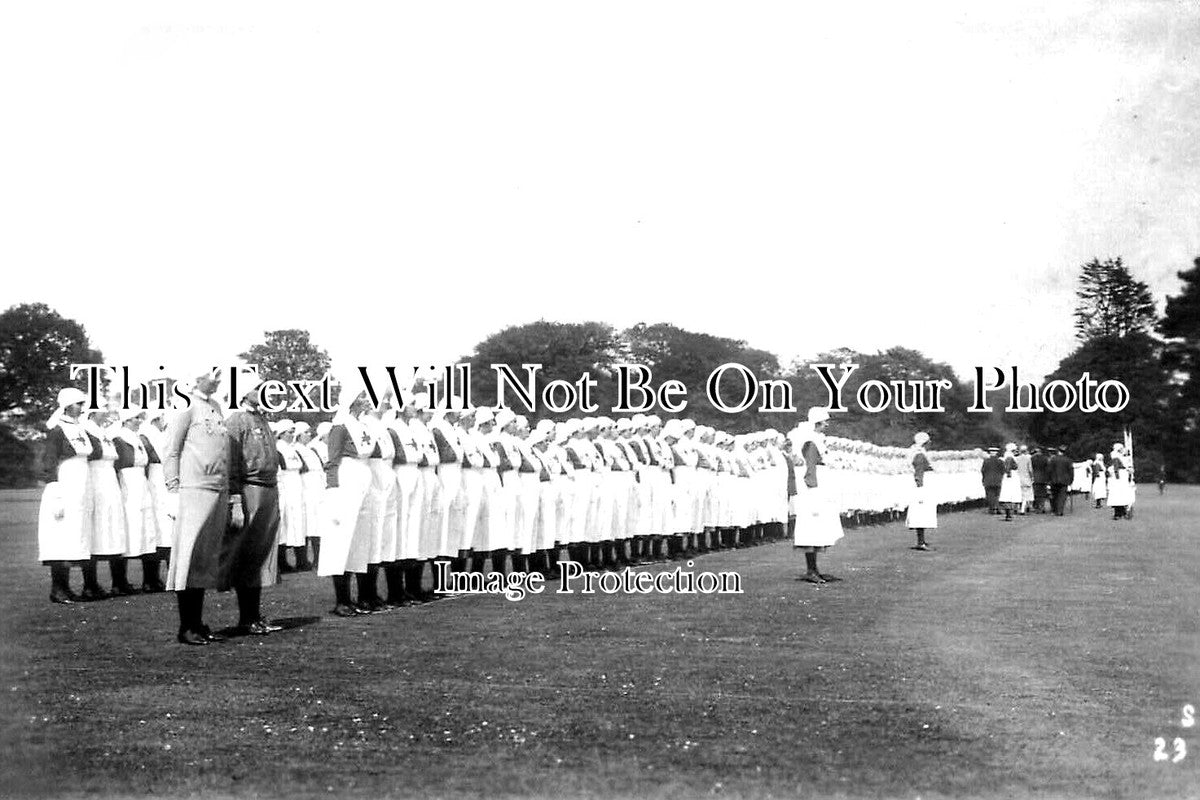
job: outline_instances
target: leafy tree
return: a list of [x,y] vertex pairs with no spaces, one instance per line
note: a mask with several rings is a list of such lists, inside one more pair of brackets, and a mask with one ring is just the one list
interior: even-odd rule
[[[933,361],[918,351],[900,346],[872,354],[864,353],[845,348],[823,353],[806,362],[794,362],[788,370],[789,380],[794,384],[798,411],[797,421],[804,419],[809,407],[826,405],[830,399],[826,384],[809,365],[814,364],[833,364],[832,375],[837,380],[842,376],[841,364],[857,364],[858,368],[846,380],[841,393],[842,402],[848,410],[833,417],[833,435],[893,446],[909,446],[916,431],[923,430],[931,434],[936,449],[965,449],[1013,438],[1014,433],[997,417],[966,413],[971,401],[970,387],[963,383],[948,365]],[[889,407],[877,412],[865,411],[857,402],[858,389],[869,380],[878,380],[890,385],[892,381],[948,381],[950,386],[939,393],[943,412],[905,412],[897,409],[895,397]],[[908,400],[914,399],[910,391]]]
[[[541,320],[536,322],[508,327],[490,336],[475,347],[474,353],[459,360],[471,364],[471,399],[475,406],[490,406],[496,403],[498,376],[492,365],[508,365],[521,386],[526,384],[525,364],[540,364],[541,368],[536,375],[536,387],[538,392],[552,380],[563,380],[575,386],[585,372],[598,383],[591,393],[591,401],[601,406],[596,415],[607,414],[615,401],[615,382],[612,371],[621,351],[621,342],[613,327],[601,322],[563,323]],[[553,415],[546,407],[540,394],[534,394],[534,411],[528,412],[510,389],[505,394],[505,401],[510,408],[531,418],[579,416],[578,410]]]
[[[330,369],[331,361],[326,351],[312,343],[308,332],[300,329],[282,329],[264,332],[264,342],[254,345],[238,356],[247,362],[258,366],[260,376],[265,380],[318,380]],[[311,421],[326,416],[315,412],[299,412],[276,415]],[[314,390],[312,400],[316,401],[316,394]]]
[[1077,338],[1084,342],[1096,337],[1124,336],[1137,332],[1147,332],[1153,328],[1156,315],[1154,302],[1147,284],[1134,279],[1119,257],[1102,262],[1097,259],[1082,265],[1076,296],[1079,300],[1074,316]]
[[[57,390],[70,383],[70,365],[74,363],[102,363],[103,355],[93,347],[81,323],[63,317],[43,303],[15,305],[0,315],[0,413],[19,409],[30,419],[44,420],[54,410]],[[84,379],[79,377],[73,384],[86,389]]]
[[[749,347],[744,341],[688,331],[666,323],[650,325],[640,323],[621,332],[627,344],[628,362],[651,368],[653,385],[657,386],[668,379],[680,380],[687,389],[688,407],[681,413],[699,422],[736,433],[766,428],[774,424],[758,411],[758,402],[745,412],[730,414],[715,408],[708,398],[707,383],[714,370],[726,363],[739,364],[747,368],[760,380],[779,378],[780,368],[777,357],[766,351]],[[722,383],[723,398],[732,403],[736,401],[734,394],[745,385],[731,374],[727,384]]]
[[1159,333],[1168,339],[1163,358],[1164,365],[1173,373],[1179,391],[1172,399],[1168,417],[1179,433],[1166,443],[1164,456],[1172,479],[1200,480],[1200,464],[1196,464],[1196,454],[1200,452],[1200,258],[1196,258],[1191,269],[1176,273],[1184,285],[1177,296],[1167,298],[1164,316],[1158,326]]
[[1085,371],[1096,381],[1119,380],[1130,390],[1130,401],[1123,411],[1112,413],[1100,411],[1087,414],[1077,407],[1067,412],[1042,412],[1031,421],[1030,432],[1038,441],[1052,445],[1066,445],[1072,457],[1079,460],[1099,452],[1107,454],[1114,442],[1122,441],[1124,429],[1129,428],[1134,436],[1136,472],[1143,478],[1151,478],[1150,466],[1161,462],[1163,452],[1172,437],[1172,424],[1168,410],[1174,392],[1170,374],[1160,360],[1162,345],[1148,334],[1139,332],[1123,336],[1094,337],[1064,359],[1056,370],[1047,377],[1047,382],[1058,378],[1074,384]]

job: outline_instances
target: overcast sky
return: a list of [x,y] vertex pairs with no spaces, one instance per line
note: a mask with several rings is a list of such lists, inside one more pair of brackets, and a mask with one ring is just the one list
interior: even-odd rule
[[1073,349],[1073,286],[1081,262],[1121,255],[1161,302],[1200,248],[1200,6],[1182,2],[805,3],[687,2],[166,3],[10,3],[0,13],[0,307],[38,300],[81,322],[111,362],[136,364],[230,357],[275,328],[303,327],[341,363],[447,363],[501,327],[535,320],[659,322],[741,339],[790,360],[842,345],[868,351],[901,344],[951,364],[965,377],[972,364],[1014,364],[1040,376]]

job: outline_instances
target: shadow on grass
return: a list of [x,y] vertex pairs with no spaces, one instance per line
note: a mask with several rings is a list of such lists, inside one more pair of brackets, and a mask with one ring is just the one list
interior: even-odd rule
[[[274,619],[268,621],[273,625],[279,626],[283,630],[276,633],[281,633],[319,623],[322,618],[318,616],[299,616]],[[232,638],[246,637],[252,635],[242,631],[236,626],[231,626],[218,631],[223,635]]]

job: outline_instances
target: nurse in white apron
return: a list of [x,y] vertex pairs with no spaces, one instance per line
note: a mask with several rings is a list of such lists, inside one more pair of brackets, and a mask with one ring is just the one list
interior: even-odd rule
[[[134,594],[133,588],[129,585],[124,555],[127,547],[124,514],[124,503],[115,467],[117,452],[109,426],[110,414],[106,409],[89,413],[82,425],[92,442],[92,453],[89,462],[93,492],[92,558],[84,570],[85,586],[83,597],[87,599],[102,599],[106,597]],[[100,588],[97,575],[99,560],[109,561],[112,588],[109,593]]]
[[387,421],[388,428],[395,436],[396,455],[393,464],[398,494],[397,531],[397,560],[402,573],[403,587],[400,604],[411,604],[423,600],[421,584],[422,563],[417,556],[423,515],[424,483],[421,472],[422,453],[410,425],[416,415],[414,405],[416,398],[412,393],[404,393],[398,415],[389,417]]
[[[308,444],[313,441],[313,432],[309,424],[299,420],[295,426],[295,450],[302,460],[304,468],[301,472],[306,541],[304,547],[298,550],[297,570],[310,571],[319,551],[319,527],[320,511],[326,487],[325,465],[317,451]],[[309,556],[309,545],[313,551],[312,561]]]
[[157,522],[147,475],[149,456],[139,431],[144,412],[136,407],[117,412],[121,427],[112,429],[114,443],[117,453],[116,467],[123,504],[126,539],[125,562],[135,558],[143,563],[143,585],[153,582],[145,559],[150,559],[156,575],[158,534]]
[[813,407],[808,414],[808,425],[799,426],[793,432],[795,448],[800,452],[806,466],[802,479],[798,474],[796,503],[797,519],[793,541],[794,547],[805,550],[807,570],[802,579],[807,582],[821,584],[840,579],[818,572],[817,554],[840,540],[843,534],[839,510],[827,495],[822,483],[821,475],[825,445],[824,431],[828,424],[829,416],[827,409]]
[[47,483],[43,492],[39,512],[38,539],[39,560],[50,568],[51,580],[50,602],[69,604],[81,599],[69,587],[70,564],[88,564],[91,554],[93,492],[88,462],[93,446],[81,423],[82,406],[87,400],[86,394],[72,386],[59,390],[57,401],[58,407],[47,422],[48,433],[42,458]]
[[[276,450],[279,456],[279,467],[277,478],[280,524],[277,543],[277,558],[279,573],[290,573],[301,569],[301,551],[307,552],[307,528],[308,520],[304,505],[304,461],[294,443],[294,421],[282,419],[270,424],[276,436]],[[290,565],[287,554],[290,549],[295,553],[296,567]]]
[[919,432],[914,437],[911,460],[912,472],[914,484],[907,511],[907,528],[916,531],[917,541],[913,549],[921,551],[930,550],[925,537],[926,529],[937,529],[937,500],[936,487],[930,485],[931,474],[933,470],[925,450],[930,437],[926,432]]
[[1095,502],[1095,508],[1101,508],[1108,496],[1106,467],[1103,454],[1096,452],[1094,461],[1089,466],[1091,478],[1090,493],[1092,498]]
[[174,521],[170,515],[173,501],[169,498],[166,488],[162,459],[165,454],[165,413],[160,410],[152,410],[147,413],[146,421],[139,427],[138,432],[147,453],[147,486],[149,491],[156,547],[155,554],[143,556],[143,593],[154,593],[166,591],[161,571],[162,562],[169,558]]
[[1108,504],[1114,511],[1113,519],[1129,519],[1128,510],[1134,500],[1134,488],[1131,478],[1131,468],[1124,447],[1121,443],[1114,443],[1109,459],[1109,465],[1110,479],[1108,489]]
[[999,501],[1005,510],[1005,521],[1011,521],[1013,512],[1020,508],[1022,501],[1022,495],[1018,465],[1016,458],[1017,449],[1015,443],[1008,443],[1003,458],[1006,471],[1002,481]]
[[376,443],[358,418],[367,406],[360,396],[341,408],[336,415],[328,437],[328,459],[326,463],[326,501],[322,507],[321,538],[322,543],[318,563],[318,576],[332,578],[335,596],[335,606],[332,613],[338,616],[349,617],[371,612],[369,608],[359,608],[351,598],[350,575],[366,573],[371,531],[368,496],[371,485],[371,471],[368,462]]

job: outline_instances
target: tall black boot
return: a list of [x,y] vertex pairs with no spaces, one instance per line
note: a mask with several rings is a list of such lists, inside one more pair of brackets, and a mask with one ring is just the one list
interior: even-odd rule
[[164,591],[165,587],[160,576],[160,558],[158,553],[141,555],[142,571],[143,578],[142,585],[142,592],[147,593],[155,593]]
[[413,558],[406,569],[405,576],[405,588],[408,595],[418,602],[424,602],[432,598],[432,593],[423,589],[422,583],[424,568],[424,562]]
[[557,547],[553,547],[546,552],[546,577],[551,578],[557,576],[558,572],[559,551]]
[[278,574],[288,574],[296,571],[291,565],[287,558],[287,553],[290,548],[286,546],[281,545],[277,547]]
[[399,562],[388,562],[383,565],[387,589],[387,593],[385,603],[390,607],[399,607],[410,603],[405,597],[404,582],[404,572]]
[[358,615],[351,595],[349,574],[336,575],[331,578],[334,590],[335,600],[335,607],[332,612],[336,616],[350,617]]
[[359,594],[358,601],[358,606],[372,613],[385,610],[386,606],[378,595],[378,582],[379,564],[369,564],[366,573],[358,575],[357,581]]
[[113,557],[109,562],[112,579],[112,589],[114,594],[120,596],[126,596],[138,593],[136,589],[128,582],[128,562],[126,558],[120,557]]
[[93,601],[106,599],[111,595],[102,589],[98,581],[98,558],[94,556],[82,562],[81,567],[83,575],[83,591],[79,598],[84,601]]
[[62,561],[54,561],[49,564],[51,580],[50,600],[54,603],[67,604],[74,604],[78,599],[71,591],[69,585],[70,568],[68,562]]
[[312,562],[314,566],[319,565],[320,555],[320,543],[321,541],[319,537],[308,537],[308,541],[311,545],[313,553]]
[[916,529],[917,543],[914,549],[921,550],[929,550],[925,537],[925,530],[921,528]]
[[506,563],[508,556],[508,549],[499,548],[491,551],[490,557],[491,565],[491,571],[502,575],[506,574]]
[[239,586],[235,588],[239,610],[239,627],[247,628],[254,623],[262,621],[261,606],[261,587],[251,587]]
[[301,546],[297,546],[293,548],[296,559],[296,571],[311,571],[313,567],[312,563],[309,559],[307,541],[306,544]]
[[803,579],[808,582],[819,583],[824,583],[817,568],[817,554],[813,551],[805,551],[806,567],[806,574]]
[[202,623],[202,616],[196,602],[196,590],[180,590],[175,592],[177,601],[179,620],[179,627],[177,639],[180,643],[192,645],[207,645],[208,641],[201,631]]

